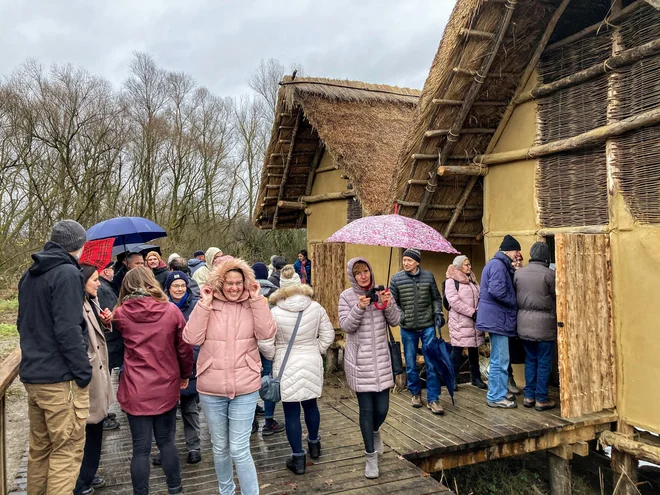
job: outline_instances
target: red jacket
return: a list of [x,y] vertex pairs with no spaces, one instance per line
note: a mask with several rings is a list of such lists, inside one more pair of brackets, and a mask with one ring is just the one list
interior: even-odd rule
[[182,333],[186,322],[180,310],[173,303],[161,303],[149,296],[126,300],[115,312],[113,322],[114,326],[122,335],[125,347],[124,366],[119,385],[117,398],[124,411],[134,416],[148,416],[161,414],[170,410],[176,405],[180,395],[180,379],[190,377],[193,369],[193,347],[182,340]]

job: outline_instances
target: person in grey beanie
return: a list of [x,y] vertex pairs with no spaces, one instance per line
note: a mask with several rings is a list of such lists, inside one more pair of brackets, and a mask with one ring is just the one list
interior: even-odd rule
[[80,470],[85,440],[86,419],[89,415],[89,393],[87,388],[92,378],[92,370],[88,354],[88,339],[87,328],[83,318],[84,280],[78,263],[86,238],[85,229],[74,220],[63,220],[53,226],[50,238],[42,251],[32,255],[33,263],[19,281],[17,325],[22,353],[19,374],[27,392],[30,429],[27,486],[27,493],[72,493]]
[[555,282],[555,272],[549,268],[550,260],[550,250],[546,242],[537,242],[531,247],[529,264],[519,269],[514,276],[514,284],[516,291],[518,308],[517,319],[517,330],[525,349],[525,383],[523,405],[541,411],[554,408],[556,403],[548,398],[548,385],[552,369],[554,341],[557,337],[557,324]]

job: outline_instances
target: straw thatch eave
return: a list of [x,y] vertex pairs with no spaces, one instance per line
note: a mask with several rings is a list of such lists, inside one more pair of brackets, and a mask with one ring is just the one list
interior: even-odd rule
[[343,169],[348,178],[347,187],[351,188],[367,214],[378,214],[390,209],[392,182],[397,163],[396,158],[413,118],[419,90],[351,81],[314,78],[287,78],[282,81],[278,96],[276,117],[266,155],[255,215],[256,224],[262,228],[298,228],[306,226],[304,209],[278,209],[279,202],[302,204],[299,199],[310,194],[315,172],[323,153],[329,153],[337,167]]

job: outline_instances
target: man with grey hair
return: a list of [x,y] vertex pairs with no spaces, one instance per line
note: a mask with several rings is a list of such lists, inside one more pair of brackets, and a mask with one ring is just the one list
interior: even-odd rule
[[78,262],[86,239],[85,229],[74,220],[63,220],[53,226],[49,240],[42,251],[32,255],[33,263],[19,281],[19,304],[17,325],[22,353],[19,374],[28,394],[28,413],[30,429],[27,483],[28,494],[55,493],[72,493],[80,470],[84,448],[86,419],[89,415],[89,397],[88,386],[92,377],[92,370],[87,351],[88,347],[87,329],[83,317],[83,301],[85,296],[83,278]]

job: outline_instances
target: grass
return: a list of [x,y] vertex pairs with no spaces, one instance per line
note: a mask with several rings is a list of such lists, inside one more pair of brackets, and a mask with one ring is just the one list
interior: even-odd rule
[[4,340],[5,339],[14,339],[18,337],[18,334],[16,326],[11,324],[0,323],[0,339]]
[[0,313],[11,312],[16,312],[18,309],[18,299],[10,299],[8,300],[0,300]]

